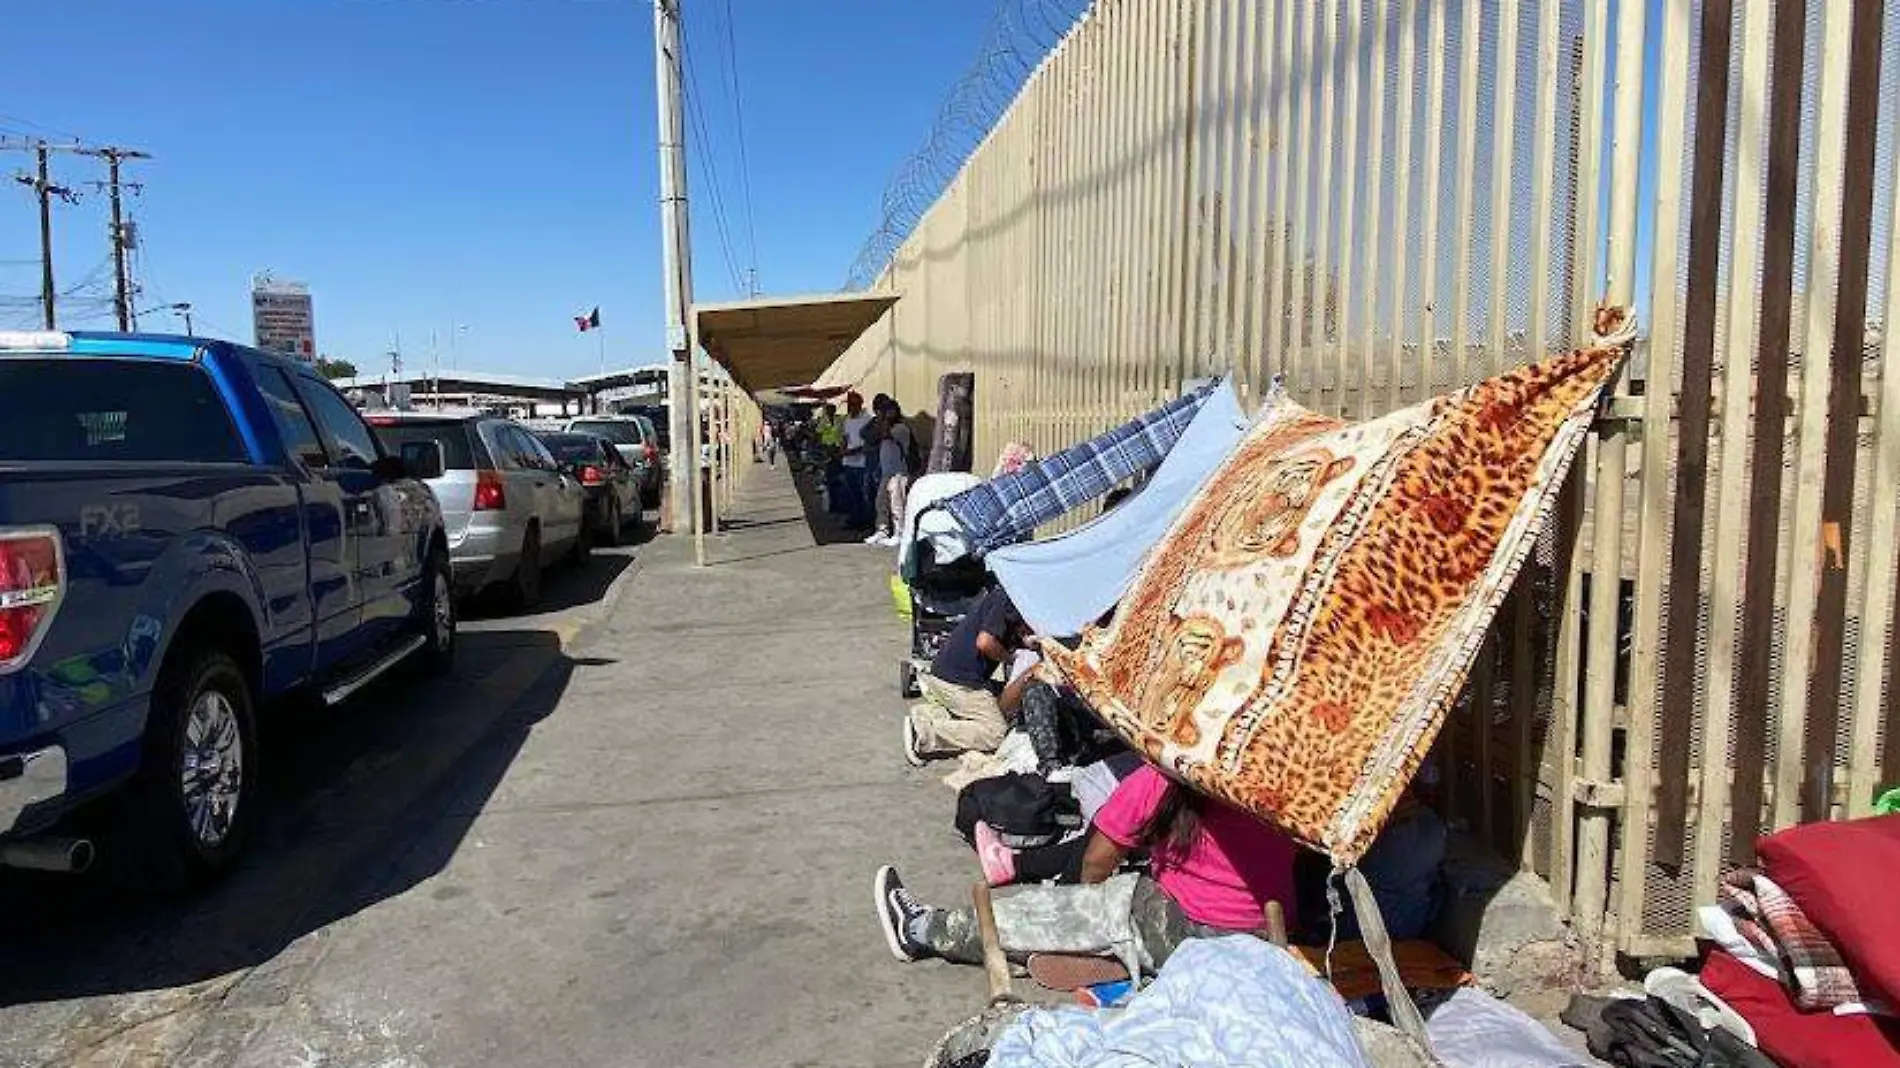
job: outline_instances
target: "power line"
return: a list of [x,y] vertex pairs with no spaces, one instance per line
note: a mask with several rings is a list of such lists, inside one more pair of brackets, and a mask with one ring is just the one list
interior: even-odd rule
[[699,154],[702,171],[707,179],[716,232],[735,290],[744,294],[746,287],[732,247],[729,224],[717,174],[716,161],[710,147],[712,143],[699,101],[702,95],[691,50],[682,37],[682,61],[686,70],[689,89],[685,94],[688,114],[697,133],[697,140],[705,146]]
[[744,116],[738,69],[739,64],[732,13],[731,0],[723,0],[724,23],[727,58],[726,68],[729,80],[739,161],[740,185],[747,241],[750,290],[748,295],[758,296],[758,254]]

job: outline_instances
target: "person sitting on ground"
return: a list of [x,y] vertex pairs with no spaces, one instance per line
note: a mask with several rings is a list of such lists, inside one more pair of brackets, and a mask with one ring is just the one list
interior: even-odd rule
[[1023,646],[1030,632],[1005,591],[996,588],[984,594],[949,634],[927,670],[916,676],[925,701],[913,706],[904,720],[905,759],[915,766],[921,766],[927,757],[947,757],[970,751],[993,752],[1001,742],[1008,728],[992,684],[995,671]]
[[[1080,885],[1029,886],[994,902],[997,933],[1003,950],[1019,958],[1029,952],[1104,953],[1120,932],[1132,931],[1137,961],[1146,972],[1156,972],[1186,939],[1255,932],[1264,927],[1267,902],[1278,902],[1286,915],[1298,915],[1294,898],[1295,844],[1286,835],[1223,803],[1208,799],[1168,779],[1152,765],[1145,765],[1123,780],[1096,816],[1081,862]],[[981,963],[982,943],[973,909],[929,907],[910,893],[893,867],[885,866],[875,876],[875,895],[879,922],[893,955],[906,962],[933,955],[957,963]],[[1150,860],[1149,874],[1115,876],[1124,861],[1134,850],[1146,850]],[[1110,892],[1111,876],[1135,880],[1127,916],[1117,915],[1123,897]]]

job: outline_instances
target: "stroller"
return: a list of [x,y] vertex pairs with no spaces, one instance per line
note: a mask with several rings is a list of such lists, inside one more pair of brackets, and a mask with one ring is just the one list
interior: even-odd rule
[[941,473],[919,477],[907,493],[897,569],[908,593],[911,624],[911,649],[899,666],[899,691],[906,699],[921,696],[916,673],[929,667],[944,641],[995,582],[981,561],[968,551],[959,527],[937,503],[981,481],[966,473]]

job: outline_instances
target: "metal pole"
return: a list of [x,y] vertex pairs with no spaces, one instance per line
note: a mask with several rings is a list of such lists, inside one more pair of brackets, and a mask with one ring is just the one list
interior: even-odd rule
[[[701,567],[705,566],[705,547],[704,542],[706,510],[701,507],[704,476],[701,463],[702,445],[699,387],[700,372],[696,353],[689,348],[685,372],[688,379],[689,428],[690,462],[688,479],[676,478],[676,497],[679,484],[689,485],[690,511],[694,543],[695,565]],[[678,461],[679,450],[675,449],[675,475],[681,466]]]
[[[690,313],[692,298],[682,86],[680,0],[655,0],[655,44],[666,327],[666,341],[673,373],[669,377],[669,424],[672,443],[670,505],[672,529],[680,531],[690,514],[696,539],[704,525],[699,513],[699,454],[697,361],[693,359]],[[703,564],[703,547],[696,546],[696,558]]]
[[43,325],[48,330],[56,329],[56,296],[53,262],[50,199],[52,194],[49,171],[49,147],[43,141],[36,146],[37,166],[37,186],[42,264],[42,287]]
[[131,310],[125,234],[122,212],[121,179],[121,159],[118,153],[110,151],[107,155],[109,174],[110,219],[115,278],[115,314],[118,331],[125,332],[131,328]]

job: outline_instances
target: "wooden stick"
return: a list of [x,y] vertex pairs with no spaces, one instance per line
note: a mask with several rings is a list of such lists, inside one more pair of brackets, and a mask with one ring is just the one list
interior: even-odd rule
[[973,902],[983,948],[983,962],[989,985],[991,1004],[1014,1001],[1010,970],[998,933],[990,889],[986,882],[980,881],[973,884]]
[[1279,900],[1269,900],[1265,906],[1266,934],[1269,940],[1277,946],[1284,948],[1289,944],[1283,908]]

